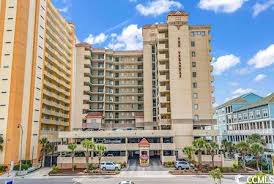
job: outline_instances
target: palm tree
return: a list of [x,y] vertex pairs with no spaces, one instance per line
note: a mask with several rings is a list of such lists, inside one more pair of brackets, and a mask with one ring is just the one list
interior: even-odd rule
[[73,143],[72,143],[68,145],[68,149],[71,151],[72,163],[72,170],[74,173],[74,161],[75,151],[77,147],[77,145]]
[[260,156],[264,151],[264,146],[262,144],[258,143],[253,143],[252,145],[251,143],[250,150],[251,154],[256,158],[256,164],[258,172],[260,170],[259,167],[259,162]]
[[206,144],[206,148],[210,155],[211,155],[212,159],[212,167],[214,167],[214,157],[216,153],[217,153],[219,149],[219,145],[215,142],[210,142]]
[[95,145],[94,142],[88,139],[86,139],[81,142],[82,146],[86,149],[85,153],[86,161],[86,168],[88,171],[89,163],[90,151],[91,150],[89,149],[94,150]]
[[41,166],[44,167],[44,165],[46,154],[46,150],[48,146],[49,142],[47,138],[43,137],[45,138],[41,138],[39,141],[40,145],[41,143],[42,148],[42,152],[43,156],[42,157],[42,161]]
[[201,169],[202,159],[202,152],[205,150],[206,142],[203,138],[197,138],[199,139],[195,139],[193,142],[193,147],[196,152],[198,152],[198,165],[199,169]]
[[98,154],[99,167],[100,169],[101,159],[103,156],[106,150],[106,146],[102,144],[97,144],[96,146],[96,150]]
[[246,155],[249,151],[249,144],[247,142],[243,141],[239,142],[237,145],[236,143],[236,148],[238,151],[239,152],[240,152],[243,162],[243,166],[244,170],[246,170],[245,157]]
[[52,166],[53,161],[53,157],[55,150],[56,146],[53,144],[48,144],[46,150],[47,148],[47,153],[50,153],[51,155],[51,160],[50,165]]
[[263,137],[259,134],[255,134],[257,133],[250,135],[249,135],[246,141],[247,143],[251,144],[255,143],[259,143],[264,145],[265,144],[265,140],[261,138]]
[[0,151],[3,151],[3,146],[4,140],[2,136],[0,136]]
[[223,140],[222,140],[221,144],[221,148],[222,148],[225,154],[224,154],[226,158],[228,153],[229,155],[233,149],[234,146],[233,143],[225,139]]
[[192,146],[187,146],[183,148],[183,152],[186,156],[187,154],[187,156],[189,163],[192,159],[192,155],[194,150]]

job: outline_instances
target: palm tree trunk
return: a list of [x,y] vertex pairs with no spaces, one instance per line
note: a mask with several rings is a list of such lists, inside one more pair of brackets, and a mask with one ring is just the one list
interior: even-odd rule
[[72,157],[72,170],[74,173],[74,154]]
[[101,163],[101,156],[98,157],[99,163],[99,169],[101,169],[100,165]]
[[256,162],[257,170],[260,171],[259,164],[259,159],[260,158],[256,157]]
[[89,158],[88,151],[87,149],[85,155],[86,153],[86,170],[88,170],[89,162]]
[[202,152],[200,150],[198,153],[198,159],[199,169],[201,169],[202,160],[201,156],[202,158]]
[[212,160],[212,166],[214,169],[214,155],[215,157],[214,153],[211,154]]
[[45,157],[46,157],[45,153],[45,149],[43,147],[43,151],[42,164],[41,164],[43,168],[45,164]]
[[245,171],[246,171],[246,167],[245,158],[245,154],[243,154],[243,166]]

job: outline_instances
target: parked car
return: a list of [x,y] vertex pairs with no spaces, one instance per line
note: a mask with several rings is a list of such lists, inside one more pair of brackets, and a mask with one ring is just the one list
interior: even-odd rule
[[175,164],[175,168],[180,170],[185,169],[190,169],[191,168],[191,164],[187,163],[189,162],[183,161],[176,161]]
[[119,182],[119,184],[134,184],[134,182],[130,181],[123,181]]
[[103,170],[120,170],[121,169],[121,165],[119,164],[117,164],[111,161],[104,161],[106,162],[102,162],[100,165],[100,168]]

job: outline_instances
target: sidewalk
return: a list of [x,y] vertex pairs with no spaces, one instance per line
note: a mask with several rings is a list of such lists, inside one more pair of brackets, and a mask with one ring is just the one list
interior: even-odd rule
[[29,174],[28,174],[25,176],[23,177],[26,178],[39,177],[48,176],[48,174],[51,170],[51,168],[49,167],[44,167],[46,168],[41,168]]

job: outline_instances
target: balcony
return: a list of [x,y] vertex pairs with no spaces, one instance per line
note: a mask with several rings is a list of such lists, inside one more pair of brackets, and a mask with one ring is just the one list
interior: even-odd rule
[[169,81],[169,78],[165,75],[159,75],[159,78],[158,76],[159,81],[163,82],[164,81]]
[[167,58],[166,54],[159,54],[158,57],[159,62],[164,61],[168,61],[168,56]]
[[166,33],[160,33],[162,34],[158,34],[158,40],[161,41],[168,41],[168,37],[167,37]]
[[159,92],[169,92],[170,91],[168,87],[169,86],[159,86]]
[[158,70],[161,71],[169,71],[169,67],[165,64],[163,65],[159,64],[161,65],[158,65]]
[[206,130],[194,129],[193,132],[193,136],[200,136],[198,137],[207,136],[218,136],[218,130]]
[[168,112],[167,108],[159,108],[159,113],[162,114],[167,114]]

